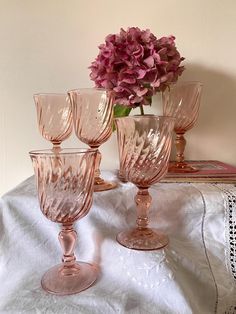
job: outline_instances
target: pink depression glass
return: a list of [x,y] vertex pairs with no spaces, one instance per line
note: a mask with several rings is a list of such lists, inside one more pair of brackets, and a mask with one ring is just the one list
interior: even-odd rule
[[71,135],[73,126],[72,117],[72,113],[71,106],[69,98],[67,94],[34,94],[34,100],[36,105],[37,117],[38,125],[40,133],[45,139],[52,142],[54,148],[60,147],[61,142],[68,138]]
[[136,185],[138,190],[135,200],[137,207],[137,214],[136,227],[130,230],[124,231],[117,235],[117,241],[124,246],[131,249],[142,250],[155,250],[164,247],[168,244],[168,237],[156,229],[152,229],[148,227],[148,210],[151,204],[152,199],[148,191],[149,187],[159,181],[166,173],[168,168],[168,164],[171,148],[172,133],[174,125],[174,118],[170,117],[153,116],[149,115],[143,116],[136,116],[117,118],[115,120],[117,131],[118,145],[121,149],[120,157],[122,166],[122,172],[126,179]]
[[176,172],[189,173],[198,171],[198,170],[188,165],[184,160],[184,152],[186,144],[186,141],[184,137],[185,132],[193,127],[198,117],[200,104],[200,98],[202,90],[202,83],[198,82],[184,82],[172,86],[168,89],[162,94],[163,108],[163,114],[166,116],[170,116],[175,117],[175,123],[174,130],[176,134],[175,144],[176,146],[176,159],[175,163],[171,164],[169,168],[169,172]]
[[[71,101],[75,133],[80,140],[88,145],[92,148],[98,149],[100,145],[107,141],[110,137],[112,133],[113,115],[113,101],[114,101],[112,93],[103,89],[93,88],[81,88],[83,89],[73,90],[68,92]],[[103,191],[115,188],[117,184],[113,182],[107,182],[100,177],[100,170],[101,154],[98,150],[97,165],[96,163],[95,179],[94,192]]]
[[44,274],[41,282],[42,286],[47,292],[59,295],[67,295],[77,293],[86,289],[93,284],[97,277],[97,268],[92,264],[81,262],[76,262],[76,258],[74,254],[74,249],[76,244],[77,234],[73,227],[73,223],[77,220],[82,218],[88,213],[92,203],[92,199],[95,167],[97,151],[86,149],[61,149],[59,153],[52,150],[33,151],[29,153],[33,164],[37,185],[39,202],[42,213],[49,219],[54,222],[62,224],[62,229],[59,235],[59,239],[63,252],[62,263],[53,267]]

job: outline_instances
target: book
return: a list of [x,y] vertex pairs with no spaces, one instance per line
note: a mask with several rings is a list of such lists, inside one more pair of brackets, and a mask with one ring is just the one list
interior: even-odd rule
[[[165,177],[160,182],[167,182],[171,183],[176,182],[199,182],[205,183],[203,182],[220,183],[229,183],[233,184],[236,183],[236,167],[230,165],[216,160],[202,160],[198,161],[185,161],[191,166],[199,170],[197,172],[189,173],[167,173]],[[169,164],[174,163],[173,161]]]

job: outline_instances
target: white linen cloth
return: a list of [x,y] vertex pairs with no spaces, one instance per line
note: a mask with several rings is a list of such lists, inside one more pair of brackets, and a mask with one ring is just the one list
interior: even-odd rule
[[[136,217],[134,197],[137,190],[131,183],[120,183],[117,189],[95,193],[92,207],[88,215],[74,224],[78,235],[78,242],[75,252],[78,260],[96,263],[101,271],[98,279],[92,287],[78,294],[64,297],[47,294],[41,287],[40,281],[44,272],[61,261],[62,252],[57,237],[61,226],[46,219],[40,211],[36,190],[34,177],[31,177],[3,196],[0,202],[0,313],[66,313],[106,314],[115,313],[143,314],[150,313],[206,314],[217,313],[236,313],[236,237],[236,188],[232,185],[194,184],[173,184],[159,183],[150,188],[150,193],[153,199],[149,214],[150,226],[157,227],[169,235],[170,243],[165,249],[154,251],[140,251],[130,250],[118,244],[115,239],[117,233],[122,230],[134,226]],[[104,177],[111,180],[116,180],[115,173],[103,172]]]

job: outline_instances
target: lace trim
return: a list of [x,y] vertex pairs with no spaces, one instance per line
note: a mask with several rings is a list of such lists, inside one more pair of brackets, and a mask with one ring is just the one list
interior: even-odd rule
[[[227,190],[224,186],[217,184],[219,185],[214,185],[219,189],[225,194],[226,198],[227,205],[226,214],[226,220],[225,222],[226,226],[225,231],[226,229],[226,237],[228,244],[229,250],[227,250],[227,257],[226,259],[228,264],[228,268],[231,273],[235,281],[236,279],[236,202],[235,187],[231,190],[229,186],[227,186]],[[236,311],[234,312],[231,313],[236,313]]]
[[235,314],[236,312],[236,306],[231,306],[231,307],[227,309],[224,313],[225,314]]
[[196,185],[192,184],[192,185],[199,193],[201,197],[203,205],[203,214],[201,228],[202,239],[205,253],[206,258],[209,269],[210,272],[214,283],[215,289],[216,298],[215,302],[214,313],[215,314],[218,312],[219,294],[218,287],[216,281],[211,265],[207,249],[205,241],[205,226],[206,208],[206,204],[204,196],[200,189],[197,188]]

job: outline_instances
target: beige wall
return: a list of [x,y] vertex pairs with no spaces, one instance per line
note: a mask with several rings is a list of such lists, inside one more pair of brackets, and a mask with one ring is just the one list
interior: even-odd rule
[[[167,0],[163,1],[153,0],[121,0],[117,1],[99,0],[41,0],[0,0],[0,194],[5,192],[32,174],[32,167],[28,155],[29,150],[37,148],[46,148],[51,146],[38,134],[35,110],[32,95],[37,92],[63,92],[71,88],[93,86],[89,78],[89,72],[87,68],[98,52],[97,47],[108,33],[118,32],[120,27],[137,26],[141,28],[149,28],[158,37],[171,34],[175,34],[178,48],[185,57],[186,70],[182,78],[184,80],[201,80],[204,84],[204,93],[202,99],[200,116],[196,127],[187,135],[188,145],[186,151],[187,159],[216,159],[236,165],[236,45],[235,41],[236,21],[236,0]],[[115,135],[111,140],[103,146],[103,168],[116,168],[118,163]],[[73,136],[63,146],[82,146]],[[154,112],[161,112],[157,100],[153,108]]]

